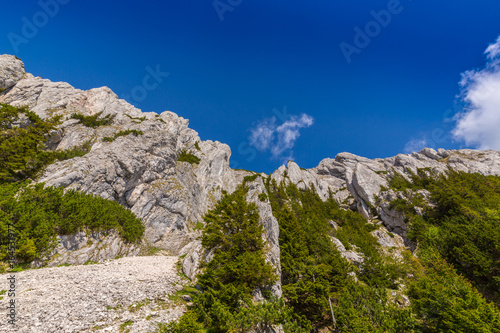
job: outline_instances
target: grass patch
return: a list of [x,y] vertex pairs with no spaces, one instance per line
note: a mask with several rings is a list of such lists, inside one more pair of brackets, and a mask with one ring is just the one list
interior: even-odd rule
[[140,310],[141,308],[146,306],[150,304],[151,302],[151,300],[147,299],[144,300],[130,305],[129,306],[128,308],[130,312],[136,312]]
[[192,298],[197,294],[200,292],[195,288],[191,286],[185,285],[187,286],[183,286],[183,289],[178,291],[175,293],[168,296],[169,300],[177,304],[184,304],[188,302],[182,299],[183,294],[184,295],[188,295]]
[[130,330],[128,329],[125,331],[126,327],[130,326],[134,323],[133,322],[132,320],[129,320],[125,322],[120,325],[119,331],[122,332],[129,332]]
[[199,230],[203,230],[204,226],[204,224],[202,222],[198,221],[197,220],[195,227],[193,229],[194,231]]

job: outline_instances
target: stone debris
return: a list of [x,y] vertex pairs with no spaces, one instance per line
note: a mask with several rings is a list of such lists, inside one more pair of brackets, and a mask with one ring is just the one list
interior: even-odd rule
[[[16,273],[17,284],[16,303],[20,306],[17,310],[17,332],[21,333],[68,332],[119,332],[122,324],[132,332],[154,332],[159,323],[166,323],[179,318],[185,310],[185,304],[169,300],[169,296],[177,292],[182,284],[188,282],[177,275],[176,264],[178,257],[168,256],[148,256],[146,257],[129,257],[108,261],[98,264],[54,267],[29,270]],[[14,332],[6,320],[0,320],[0,332]],[[5,289],[6,274],[1,274],[0,279],[0,289]],[[4,297],[0,302],[2,309],[6,308],[8,299]]]

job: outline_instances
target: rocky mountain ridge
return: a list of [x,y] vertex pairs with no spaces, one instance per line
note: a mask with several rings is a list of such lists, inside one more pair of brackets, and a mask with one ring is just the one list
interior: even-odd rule
[[[203,223],[202,217],[221,197],[223,191],[231,193],[251,172],[230,169],[229,164],[231,149],[218,141],[202,141],[197,132],[188,127],[189,121],[169,111],[161,113],[143,112],[122,100],[107,87],[84,91],[74,88],[67,83],[55,82],[26,73],[22,61],[13,56],[3,55],[0,60],[0,103],[28,107],[42,118],[62,115],[64,121],[49,139],[48,148],[56,150],[68,149],[90,141],[92,148],[85,156],[55,163],[47,168],[39,180],[47,185],[79,190],[116,201],[132,210],[146,225],[145,239],[149,245],[170,251],[174,255],[188,255],[184,271],[192,277],[195,271],[192,266],[199,260],[196,224]],[[450,150],[426,148],[417,153],[403,154],[388,158],[372,160],[348,153],[340,153],[334,159],[326,158],[315,168],[304,170],[291,160],[269,176],[277,181],[291,182],[303,189],[313,186],[322,198],[326,199],[330,193],[346,207],[355,208],[369,219],[378,218],[388,230],[405,237],[406,226],[400,213],[389,209],[389,204],[397,195],[390,190],[384,191],[389,176],[398,173],[406,176],[420,168],[430,168],[438,172],[444,172],[449,169],[468,172],[478,172],[485,175],[500,175],[500,151]],[[258,194],[265,192],[263,180],[269,175],[262,174],[252,182],[249,200],[258,204],[267,233],[267,241],[274,246],[271,262],[279,266],[278,227],[268,204],[257,199]],[[118,244],[109,247],[109,253],[102,252],[97,256],[87,249],[83,250],[74,236],[70,242],[62,238],[58,252],[66,254],[52,264],[81,263],[92,259],[107,259],[117,254],[138,253],[132,249],[117,251]],[[114,117],[112,125],[89,128],[69,116],[73,113]],[[125,130],[136,130],[145,134],[122,136],[111,142],[103,142],[102,139]],[[186,152],[199,158],[199,163],[178,162],[178,156]]]
[[[107,87],[81,91],[66,83],[54,82],[26,73],[22,61],[13,56],[0,55],[0,103],[27,107],[43,119],[62,116],[62,123],[48,139],[47,147],[52,150],[70,149],[87,143],[92,147],[86,155],[54,163],[45,169],[37,181],[51,186],[78,190],[118,202],[129,209],[142,220],[146,228],[142,245],[125,243],[115,233],[87,235],[84,231],[73,235],[58,236],[61,244],[42,261],[32,262],[32,266],[71,264],[79,264],[147,253],[150,248],[162,249],[174,256],[183,258],[182,272],[191,279],[195,279],[200,263],[211,259],[211,254],[203,251],[199,238],[204,215],[219,201],[225,192],[231,193],[244,182],[248,187],[247,201],[257,204],[261,223],[266,231],[264,237],[267,244],[267,258],[280,277],[279,226],[268,199],[262,199],[261,195],[267,193],[265,181],[269,178],[278,182],[293,183],[300,189],[313,188],[324,201],[331,195],[345,208],[359,211],[365,218],[382,227],[372,232],[383,249],[396,249],[395,255],[414,245],[406,239],[407,224],[403,213],[391,208],[390,203],[403,195],[389,188],[389,179],[398,173],[408,179],[421,168],[441,173],[451,170],[488,175],[500,175],[500,151],[424,149],[419,152],[386,158],[370,159],[346,153],[322,160],[317,167],[305,170],[291,160],[270,175],[231,169],[229,165],[231,154],[230,147],[217,141],[202,141],[197,132],[189,128],[189,121],[169,111],[161,113],[143,112],[122,100]],[[363,255],[332,236],[333,241],[344,257],[356,265],[362,265]],[[109,125],[89,127],[74,119],[73,115],[108,117],[113,121]],[[272,289],[274,295],[282,296],[281,283],[279,280]],[[181,158],[186,154],[195,158],[191,161]],[[128,135],[115,135],[128,130]],[[331,225],[336,229],[336,222],[331,220]]]

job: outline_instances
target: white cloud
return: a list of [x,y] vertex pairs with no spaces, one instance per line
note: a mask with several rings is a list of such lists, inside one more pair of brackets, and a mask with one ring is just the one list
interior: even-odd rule
[[309,127],[313,125],[314,119],[310,116],[306,114],[302,114],[299,116],[291,116],[289,120],[278,126],[276,124],[276,118],[274,117],[262,121],[250,130],[250,144],[261,151],[270,151],[274,159],[275,158],[283,158],[285,157],[291,159],[293,155],[293,148],[300,135],[300,129]]
[[274,138],[274,134],[276,126],[276,120],[273,116],[273,118],[265,120],[260,123],[254,128],[251,131],[250,140],[250,144],[257,148],[258,150],[263,151],[267,150],[270,146]]
[[418,152],[424,148],[428,147],[428,143],[426,139],[424,138],[422,139],[414,139],[410,141],[405,145],[404,152],[407,153]]
[[465,141],[467,145],[476,147],[480,149],[500,149],[500,35],[494,44],[489,45],[485,52],[487,59],[486,65],[483,69],[466,71],[462,76],[460,83],[462,90],[462,97],[467,106],[464,111],[456,116],[457,123],[455,128],[452,133],[456,139]]

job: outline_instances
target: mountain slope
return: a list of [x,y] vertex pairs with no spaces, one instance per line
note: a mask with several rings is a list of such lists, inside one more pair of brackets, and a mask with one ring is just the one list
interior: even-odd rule
[[[272,296],[283,296],[283,266],[291,277],[290,262],[299,262],[307,267],[317,248],[306,236],[303,241],[310,249],[309,257],[298,254],[282,263],[281,254],[296,253],[283,248],[283,233],[309,232],[306,220],[311,214],[324,221],[317,223],[325,227],[318,231],[318,238],[335,244],[331,251],[339,251],[339,257],[326,259],[321,256],[312,267],[327,265],[343,265],[346,274],[365,283],[376,278],[376,274],[363,277],[367,267],[379,267],[377,261],[406,259],[407,249],[415,251],[420,240],[409,236],[411,225],[408,212],[395,204],[402,201],[412,204],[418,196],[421,206],[415,205],[415,215],[424,216],[426,206],[433,205],[429,188],[399,188],[395,183],[415,182],[414,176],[430,170],[437,175],[452,171],[485,175],[500,176],[500,151],[424,149],[420,152],[373,160],[347,153],[340,153],[334,159],[326,158],[315,168],[304,170],[292,160],[270,175],[230,169],[229,164],[231,149],[218,141],[202,141],[197,133],[188,127],[188,120],[168,111],[158,114],[151,112],[144,113],[119,98],[107,87],[82,91],[67,84],[39,78],[25,72],[23,62],[12,56],[0,54],[0,103],[29,109],[42,119],[60,116],[61,124],[48,135],[46,145],[48,150],[63,151],[86,144],[91,148],[85,155],[49,164],[36,178],[36,182],[58,188],[73,189],[114,201],[129,209],[142,220],[145,227],[144,240],[139,244],[129,244],[112,234],[89,233],[83,230],[75,234],[59,235],[59,246],[34,262],[32,266],[78,264],[146,253],[153,248],[159,248],[182,258],[182,272],[195,282],[201,266],[213,257],[213,249],[204,248],[200,240],[206,214],[218,204],[225,195],[233,193],[244,185],[246,201],[255,205],[259,215],[259,222],[264,228],[265,258],[279,278],[270,288]],[[312,202],[327,213],[316,214],[301,208]],[[317,325],[329,325],[328,310],[323,318],[315,318]],[[386,287],[395,292],[403,283],[388,281]],[[326,310],[326,293],[314,306]],[[356,294],[358,284],[348,284],[353,288],[345,292]],[[285,297],[290,297],[291,284],[285,289]],[[357,216],[344,215],[344,211],[355,211]],[[295,277],[294,283],[300,286],[300,278]],[[291,211],[283,212],[282,207],[289,207]],[[339,298],[339,304],[350,300]],[[348,229],[349,222],[357,227]],[[258,293],[252,296],[262,301]],[[300,288],[293,292],[300,296]],[[30,126],[18,123],[12,126]],[[359,234],[356,228],[365,230]],[[294,223],[303,224],[302,229]],[[370,239],[364,243],[361,238]],[[298,276],[310,274],[302,272]]]

